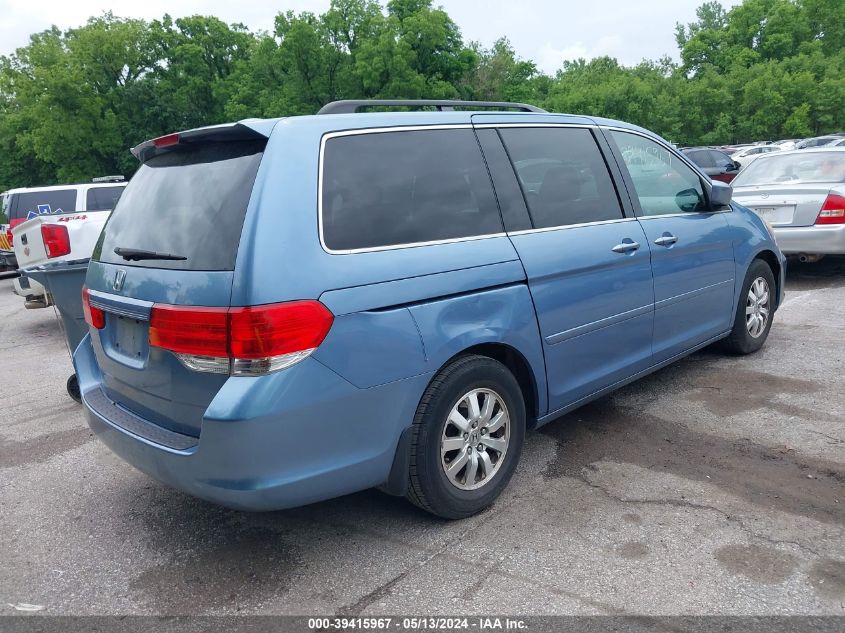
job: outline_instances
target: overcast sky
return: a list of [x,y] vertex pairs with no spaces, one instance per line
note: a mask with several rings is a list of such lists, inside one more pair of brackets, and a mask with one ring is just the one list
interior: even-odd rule
[[[565,59],[590,58],[601,55],[612,55],[628,66],[645,59],[656,59],[665,53],[678,58],[673,28],[676,22],[686,23],[695,19],[695,9],[703,0],[436,0],[433,4],[443,7],[461,28],[465,41],[478,40],[486,47],[503,34],[509,38],[520,56],[535,60],[544,72],[554,73]],[[214,15],[228,22],[242,22],[254,30],[271,30],[277,12],[286,10],[323,12],[329,5],[329,0],[282,0],[275,2],[216,0],[62,0],[0,0],[0,54],[6,55],[27,44],[29,34],[57,25],[62,30],[83,24],[88,17],[109,10],[121,17],[160,18],[165,12],[175,17],[197,14]],[[738,4],[740,0],[721,0],[725,8]]]

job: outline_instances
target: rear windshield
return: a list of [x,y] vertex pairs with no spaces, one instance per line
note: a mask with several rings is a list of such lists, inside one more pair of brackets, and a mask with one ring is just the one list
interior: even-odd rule
[[814,152],[801,151],[783,155],[773,155],[762,157],[752,163],[738,175],[732,184],[736,186],[748,186],[781,183],[797,184],[808,183],[845,183],[845,152]]
[[[214,271],[233,270],[246,210],[266,140],[217,143],[189,146],[154,157],[142,165],[122,194],[104,229],[93,255],[94,259],[102,262],[156,268]],[[187,258],[183,260],[153,259],[128,262],[114,252],[115,248],[144,250]]]

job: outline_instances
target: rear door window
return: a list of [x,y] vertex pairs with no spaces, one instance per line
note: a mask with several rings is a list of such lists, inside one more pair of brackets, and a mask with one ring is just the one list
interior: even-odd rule
[[[233,270],[244,219],[266,140],[187,145],[154,157],[144,163],[126,187],[106,225],[94,253],[94,259],[102,262],[158,268],[213,271]],[[127,261],[113,252],[117,247],[164,253],[187,258],[183,260],[159,260]]]
[[113,210],[125,187],[121,186],[113,186],[111,187],[93,187],[89,188],[86,194],[86,210],[91,211]]
[[602,155],[590,130],[577,128],[502,128],[500,132],[517,174],[535,228],[548,228],[583,223],[622,219],[623,214],[616,190]]
[[474,132],[470,129],[394,131],[328,137],[324,147],[320,212],[323,243],[329,250],[339,251],[380,248],[495,234],[504,231],[490,180]]
[[66,213],[76,211],[77,189],[62,189],[60,190],[30,191],[13,194],[12,209],[12,219],[22,220],[43,214]]

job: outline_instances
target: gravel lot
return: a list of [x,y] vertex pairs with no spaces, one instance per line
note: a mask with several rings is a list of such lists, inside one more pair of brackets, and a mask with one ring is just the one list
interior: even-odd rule
[[252,515],[219,508],[159,485],[116,458],[90,434],[79,406],[66,397],[64,384],[72,368],[52,310],[26,311],[8,281],[0,281],[0,337],[3,415],[0,428],[0,613],[12,614],[20,604],[40,605],[44,614],[477,614],[845,614],[845,259],[828,258],[815,265],[792,265],[786,303],[778,313],[767,347],[753,357],[731,358],[707,349],[528,435],[519,472],[494,508],[466,521],[447,523],[431,517],[402,500],[371,491],[291,511]]

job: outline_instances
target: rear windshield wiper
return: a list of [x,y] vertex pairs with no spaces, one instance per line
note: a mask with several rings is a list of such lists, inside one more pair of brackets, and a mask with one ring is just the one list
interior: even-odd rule
[[187,260],[186,256],[175,255],[166,253],[161,253],[146,250],[116,247],[113,252],[124,259],[128,261],[155,260]]

